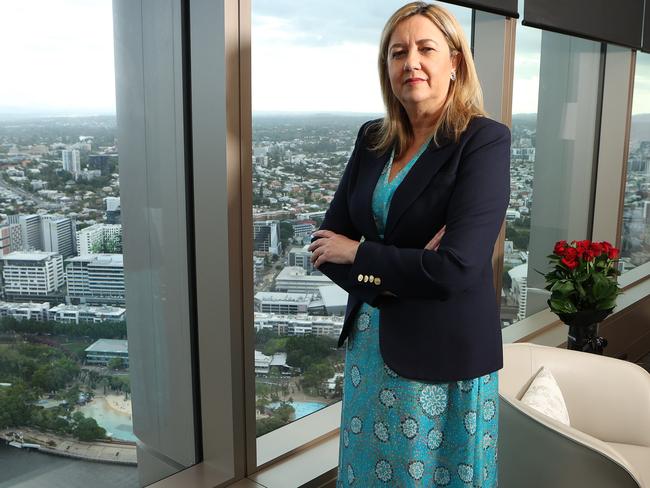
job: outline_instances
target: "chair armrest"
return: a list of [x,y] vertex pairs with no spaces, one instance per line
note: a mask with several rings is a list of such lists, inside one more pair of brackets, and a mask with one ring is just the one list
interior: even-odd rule
[[[574,451],[569,463],[562,472],[561,486],[579,486],[568,482],[568,477],[579,475],[583,486],[643,486],[641,473],[618,451],[601,440],[570,426],[564,424],[535,410],[514,397],[500,393],[500,410],[502,429],[511,435],[512,439],[504,439],[503,449],[506,454],[516,456],[519,446],[532,443],[539,452],[544,452],[548,458],[560,464],[571,450],[569,446],[573,443],[594,452],[620,466],[636,482],[630,485],[630,479],[620,473],[612,473],[601,463],[595,464],[583,455],[579,455]],[[504,463],[517,463],[518,470],[527,473],[523,476],[531,475],[528,471],[538,469],[540,464],[539,460],[529,461],[524,457],[516,460],[507,459]],[[523,422],[512,416],[518,411],[530,421]],[[558,483],[543,484],[537,479],[537,486],[552,486]],[[608,473],[614,478],[608,480],[600,478]],[[543,433],[545,431],[557,434],[556,438]],[[580,474],[573,471],[580,463],[586,463],[578,468]],[[589,482],[585,482],[588,477],[595,478]],[[585,472],[584,467],[590,465],[589,470]],[[523,466],[527,462],[532,465]],[[553,459],[557,455],[561,458]],[[618,480],[614,484],[613,479]]]
[[578,430],[604,441],[631,444],[650,447],[650,373],[634,363],[587,353],[575,352],[582,356],[574,363],[569,362],[570,371],[565,367],[559,369],[558,374],[553,370],[564,396],[570,418],[571,426]]

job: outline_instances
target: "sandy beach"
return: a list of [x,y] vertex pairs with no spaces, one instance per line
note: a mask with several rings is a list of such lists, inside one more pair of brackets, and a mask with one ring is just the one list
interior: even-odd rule
[[132,412],[131,400],[124,400],[124,394],[107,394],[106,396],[102,395],[96,395],[95,400],[102,398],[111,409],[119,413],[131,416]]

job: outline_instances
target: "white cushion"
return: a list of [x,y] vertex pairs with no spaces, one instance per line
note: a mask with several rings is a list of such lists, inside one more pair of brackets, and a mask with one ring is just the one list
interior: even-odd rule
[[543,366],[540,370],[524,395],[521,400],[525,404],[545,415],[550,417],[570,427],[570,421],[568,411],[561,391],[557,383],[550,370]]

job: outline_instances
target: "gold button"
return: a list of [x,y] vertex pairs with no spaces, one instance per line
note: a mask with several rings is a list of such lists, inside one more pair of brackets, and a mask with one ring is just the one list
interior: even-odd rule
[[369,278],[368,275],[364,275],[364,280],[362,281],[367,282],[368,282]]
[[379,277],[375,277],[374,283],[376,284],[374,285],[380,285],[381,283],[381,279]]
[[369,278],[369,282],[372,283],[374,282],[374,278],[375,279],[373,275],[370,275]]
[[363,274],[359,274],[358,277],[358,281],[361,282],[362,282],[364,278]]

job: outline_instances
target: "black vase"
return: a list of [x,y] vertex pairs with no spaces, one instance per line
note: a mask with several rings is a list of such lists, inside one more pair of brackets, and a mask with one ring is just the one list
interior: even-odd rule
[[555,312],[563,322],[569,326],[569,330],[567,344],[567,349],[575,350],[603,355],[603,350],[607,345],[607,339],[598,336],[598,324],[613,312],[613,307],[605,310],[583,310],[571,313],[565,313]]

